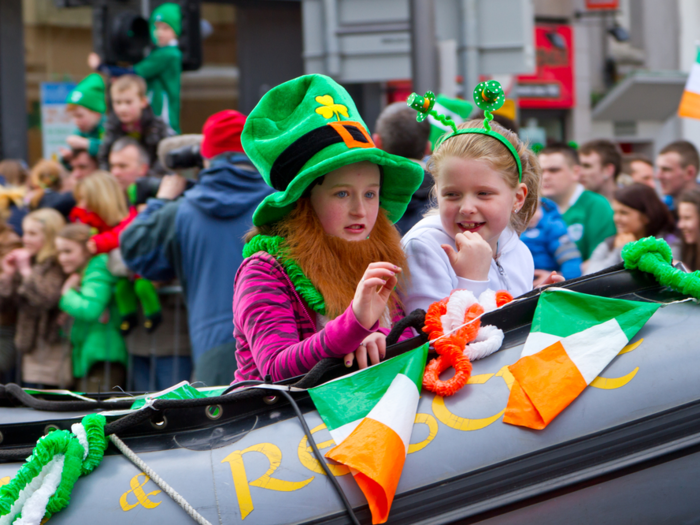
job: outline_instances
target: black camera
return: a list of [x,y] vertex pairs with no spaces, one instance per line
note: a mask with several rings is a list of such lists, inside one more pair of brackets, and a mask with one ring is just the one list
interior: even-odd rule
[[204,169],[203,157],[201,156],[199,144],[192,144],[171,150],[165,155],[165,161],[166,167],[172,170],[178,170],[194,168]]

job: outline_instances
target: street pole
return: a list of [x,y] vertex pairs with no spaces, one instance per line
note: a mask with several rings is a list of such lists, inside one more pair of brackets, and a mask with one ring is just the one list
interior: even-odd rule
[[27,159],[27,116],[25,70],[22,10],[22,0],[0,0],[0,158],[12,158]]
[[435,0],[410,0],[410,5],[412,53],[412,71],[413,91],[422,94],[429,90],[434,92],[438,90],[438,64],[435,31]]

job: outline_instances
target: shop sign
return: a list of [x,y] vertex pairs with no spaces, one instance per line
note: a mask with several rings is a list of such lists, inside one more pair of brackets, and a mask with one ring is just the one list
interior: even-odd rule
[[564,109],[573,107],[575,103],[573,49],[573,32],[571,26],[567,25],[542,24],[535,27],[535,38],[537,65],[535,75],[518,75],[517,93],[520,108],[529,109]]
[[75,131],[75,126],[66,110],[66,99],[69,93],[75,88],[76,84],[68,82],[43,82],[40,87],[42,143],[42,157],[46,159],[57,159],[59,147],[66,147],[66,138]]
[[591,10],[617,10],[619,7],[619,0],[586,0],[586,9]]

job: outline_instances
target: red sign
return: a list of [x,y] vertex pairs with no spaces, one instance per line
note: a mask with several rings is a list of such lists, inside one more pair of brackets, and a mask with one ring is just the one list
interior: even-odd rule
[[575,103],[573,49],[573,34],[572,27],[568,25],[545,24],[535,26],[535,40],[537,64],[536,74],[518,76],[517,94],[520,108],[529,109],[564,109],[573,107]]
[[619,6],[619,0],[586,0],[586,8],[589,10],[617,10]]

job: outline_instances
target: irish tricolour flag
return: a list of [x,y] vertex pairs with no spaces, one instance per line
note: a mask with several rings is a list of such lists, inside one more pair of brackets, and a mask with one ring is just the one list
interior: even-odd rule
[[585,389],[628,343],[658,309],[659,304],[594,296],[561,289],[547,289],[540,295],[531,328],[519,360],[509,368],[515,379],[503,421],[511,424],[542,430]]
[[319,413],[337,446],[326,453],[327,457],[350,467],[356,481],[368,500],[374,524],[386,522],[406,457],[417,409],[428,349],[427,345],[366,369],[330,382],[309,391]]
[[[470,102],[460,99],[447,97],[441,94],[436,96],[436,102],[434,108],[438,113],[451,117],[454,122],[458,125],[467,120],[472,112],[473,106]],[[440,122],[429,114],[428,119],[431,126],[431,130],[429,140],[433,147],[438,139],[444,134],[452,131],[451,127]]]
[[678,110],[679,117],[686,117],[700,119],[700,50],[699,48],[695,63],[692,66],[681,100]]

